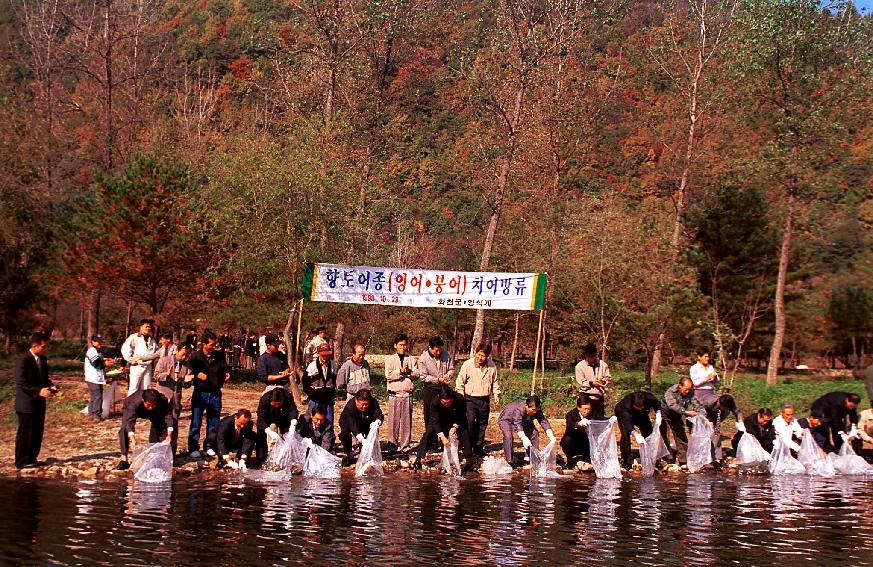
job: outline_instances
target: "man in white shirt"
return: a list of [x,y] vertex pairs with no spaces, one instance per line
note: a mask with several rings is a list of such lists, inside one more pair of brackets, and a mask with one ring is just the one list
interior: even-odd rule
[[803,429],[795,418],[795,409],[792,403],[784,402],[780,409],[780,415],[773,420],[776,435],[795,452],[800,450],[800,444],[792,438],[796,437],[799,441],[803,434]]
[[706,409],[711,409],[718,403],[718,395],[716,392],[716,387],[719,383],[719,378],[714,368],[710,363],[710,351],[707,347],[702,347],[697,350],[697,356],[698,362],[690,368],[690,375],[694,388],[694,394]]
[[308,364],[316,358],[317,358],[317,350],[319,346],[327,343],[326,336],[326,329],[323,327],[319,327],[313,330],[314,335],[304,348],[304,364]]
[[153,374],[153,363],[160,355],[156,342],[152,337],[152,325],[150,320],[142,318],[137,333],[131,334],[125,341],[121,350],[122,357],[130,364],[129,374],[130,378],[128,396],[150,387]]
[[611,374],[608,365],[597,356],[597,348],[592,344],[587,344],[583,351],[583,359],[575,366],[575,379],[579,388],[579,394],[586,394],[591,401],[592,411],[592,419],[605,419],[605,390],[611,381]]
[[114,364],[114,359],[105,359],[100,351],[103,343],[103,338],[99,334],[95,334],[90,337],[90,345],[85,355],[84,370],[85,379],[89,392],[88,417],[96,422],[102,420],[103,387],[105,384],[105,368],[110,367]]

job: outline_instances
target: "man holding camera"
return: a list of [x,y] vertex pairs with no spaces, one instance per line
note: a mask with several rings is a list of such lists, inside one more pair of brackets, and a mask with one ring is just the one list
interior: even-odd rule
[[46,400],[56,394],[59,390],[49,378],[46,354],[48,337],[44,333],[36,332],[31,336],[29,349],[20,355],[14,364],[14,377],[16,384],[16,393],[15,408],[19,424],[16,437],[15,450],[15,465],[17,469],[31,468],[41,465],[37,460],[41,447],[45,426]]

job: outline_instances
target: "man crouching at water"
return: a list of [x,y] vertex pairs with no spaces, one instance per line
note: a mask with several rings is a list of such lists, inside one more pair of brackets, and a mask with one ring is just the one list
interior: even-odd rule
[[255,446],[256,438],[254,431],[251,413],[248,409],[239,409],[236,413],[222,419],[215,431],[214,438],[210,440],[210,445],[216,447],[220,459],[216,464],[216,468],[228,467],[234,469],[247,470],[246,462]]
[[127,397],[124,402],[121,426],[119,433],[121,459],[115,469],[120,470],[127,470],[130,466],[128,459],[128,453],[136,446],[135,433],[137,419],[148,419],[151,424],[149,439],[149,443],[155,443],[162,440],[170,444],[175,423],[171,405],[165,396],[152,388],[138,391]]
[[352,465],[353,447],[353,438],[362,444],[370,429],[371,424],[378,422],[377,428],[382,423],[384,417],[377,401],[372,397],[369,389],[363,389],[358,391],[352,399],[348,401],[340,417],[340,433],[339,437],[346,453],[342,466],[348,466]]
[[499,424],[503,437],[503,445],[506,462],[512,465],[513,433],[517,434],[526,450],[535,444],[539,447],[539,437],[534,423],[539,422],[551,442],[555,442],[556,438],[548,421],[543,414],[541,401],[539,396],[529,396],[526,400],[518,400],[505,406],[499,417]]
[[297,432],[301,437],[310,439],[314,445],[317,445],[329,452],[333,449],[335,438],[332,425],[327,418],[327,411],[322,405],[317,405],[312,412],[301,417],[297,424]]
[[432,400],[428,414],[429,418],[426,430],[418,446],[416,460],[412,466],[412,470],[420,470],[429,447],[433,445],[437,439],[445,446],[449,445],[453,436],[458,437],[460,450],[469,463],[472,451],[467,420],[466,406],[464,399],[447,385],[443,384],[440,388],[436,399]]
[[668,423],[673,435],[677,450],[676,457],[677,464],[685,464],[688,444],[688,439],[686,425],[686,420],[691,417],[695,417],[699,412],[703,412],[704,408],[700,400],[695,397],[693,383],[690,377],[682,377],[679,382],[666,390],[663,399]]

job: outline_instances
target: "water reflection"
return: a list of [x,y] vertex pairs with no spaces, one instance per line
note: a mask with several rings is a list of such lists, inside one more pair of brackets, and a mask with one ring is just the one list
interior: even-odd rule
[[75,484],[47,480],[0,481],[0,493],[14,513],[0,516],[0,550],[6,563],[115,564],[231,564],[344,563],[385,564],[530,563],[569,564],[584,561],[654,565],[720,564],[741,559],[752,564],[791,564],[809,561],[858,565],[872,564],[873,527],[863,520],[873,505],[870,482],[847,478],[769,477],[697,475],[664,479],[531,479],[521,476],[490,479],[430,477],[399,474],[378,478],[329,480],[295,477],[272,481],[223,476],[177,478],[171,484],[155,485],[134,482],[88,481]]

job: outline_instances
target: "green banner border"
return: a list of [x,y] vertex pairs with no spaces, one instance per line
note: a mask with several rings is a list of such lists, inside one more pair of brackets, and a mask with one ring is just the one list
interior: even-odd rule
[[316,268],[316,263],[306,263],[304,273],[302,285],[302,296],[304,301],[312,301],[313,287]]
[[536,286],[535,295],[534,310],[538,311],[545,309],[545,296],[547,285],[547,273],[538,273],[536,277]]

